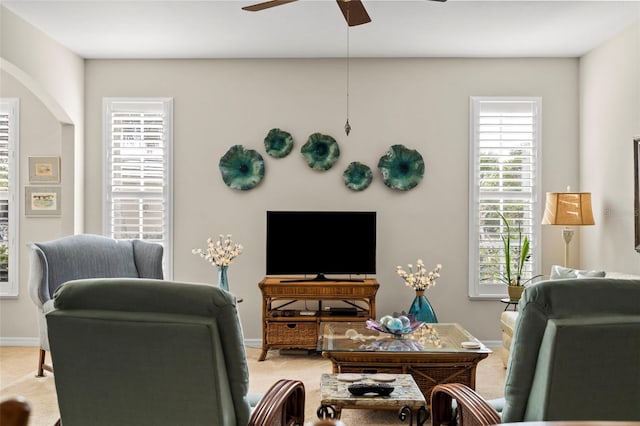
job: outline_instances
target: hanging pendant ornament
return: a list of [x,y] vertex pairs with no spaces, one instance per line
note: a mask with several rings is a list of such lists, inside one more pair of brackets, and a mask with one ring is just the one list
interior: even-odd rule
[[[346,93],[346,111],[347,119],[344,127],[346,135],[348,136],[351,130],[351,126],[349,123],[349,88],[350,66],[349,68],[350,63],[349,40],[349,25],[347,25],[347,70]],[[347,2],[347,22],[350,22],[349,15],[349,2]]]

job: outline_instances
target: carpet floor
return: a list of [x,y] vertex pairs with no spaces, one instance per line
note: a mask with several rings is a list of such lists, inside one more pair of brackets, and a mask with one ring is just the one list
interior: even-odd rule
[[[49,373],[43,378],[35,378],[35,368],[37,357],[37,348],[14,348],[0,347],[0,399],[18,395],[26,398],[32,406],[32,413],[29,421],[30,426],[52,426],[59,417],[53,374]],[[306,403],[305,418],[309,423],[316,419],[316,410],[319,404],[319,382],[321,373],[331,373],[331,363],[317,354],[306,355],[280,354],[276,351],[270,351],[265,361],[261,362],[256,361],[261,351],[257,348],[248,347],[247,352],[250,374],[250,391],[255,392],[265,392],[278,378],[284,378],[301,380],[305,384],[306,394]],[[502,397],[505,375],[498,348],[489,357],[479,363],[477,371],[476,386],[478,392],[487,399]],[[343,410],[342,421],[348,426],[401,424],[395,411],[377,410]]]

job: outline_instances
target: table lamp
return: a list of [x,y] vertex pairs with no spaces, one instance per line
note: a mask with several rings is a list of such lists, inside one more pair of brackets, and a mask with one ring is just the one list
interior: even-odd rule
[[567,267],[569,252],[569,244],[574,234],[574,229],[569,226],[595,225],[591,205],[591,193],[587,192],[570,192],[568,187],[566,193],[550,192],[546,193],[546,202],[544,216],[542,222],[543,225],[564,225],[563,234],[563,238],[565,243],[564,260],[564,266]]

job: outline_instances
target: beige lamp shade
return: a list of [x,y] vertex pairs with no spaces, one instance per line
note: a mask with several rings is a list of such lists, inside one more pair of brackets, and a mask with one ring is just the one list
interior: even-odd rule
[[546,194],[546,204],[542,224],[549,225],[564,225],[568,226],[591,225],[595,225],[591,205],[591,193],[587,192],[565,192],[561,193],[551,192]]

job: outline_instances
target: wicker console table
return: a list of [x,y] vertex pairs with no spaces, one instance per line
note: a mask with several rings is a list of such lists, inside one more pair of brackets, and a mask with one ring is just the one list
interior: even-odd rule
[[[319,329],[321,321],[348,322],[363,322],[376,316],[375,298],[379,285],[375,279],[364,279],[360,281],[294,281],[289,277],[266,277],[258,284],[262,294],[262,351],[258,361],[263,361],[270,349],[317,349]],[[336,301],[352,310],[349,314],[336,315],[324,309],[323,302]],[[314,307],[309,316],[299,309],[293,309],[298,301],[313,302]]]

